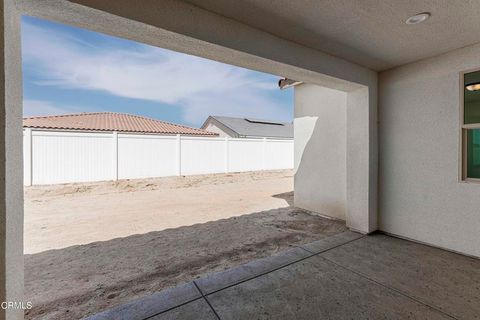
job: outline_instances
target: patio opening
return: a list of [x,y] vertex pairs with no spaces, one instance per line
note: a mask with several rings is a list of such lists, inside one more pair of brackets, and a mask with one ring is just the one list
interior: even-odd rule
[[345,231],[347,188],[346,142],[347,93],[296,80],[295,85],[282,91],[277,84],[284,75],[271,75],[35,18],[23,16],[22,32],[24,75],[24,141],[25,229],[24,235],[26,300],[33,302],[33,308],[26,311],[26,319],[68,319],[84,317],[195,279]]

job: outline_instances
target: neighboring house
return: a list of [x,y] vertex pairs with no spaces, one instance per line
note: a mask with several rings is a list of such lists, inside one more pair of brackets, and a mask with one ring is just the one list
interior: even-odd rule
[[266,138],[289,139],[294,139],[293,123],[289,123],[255,119],[249,118],[241,118],[217,116],[209,116],[202,126],[201,128],[210,132],[214,132],[218,134],[222,137],[243,138]]
[[218,134],[204,130],[166,122],[141,116],[128,114],[107,112],[98,112],[96,113],[84,113],[64,115],[38,116],[23,119],[23,127],[28,128],[52,131],[71,131],[94,132],[116,132],[145,134],[170,135],[207,136],[218,136]]

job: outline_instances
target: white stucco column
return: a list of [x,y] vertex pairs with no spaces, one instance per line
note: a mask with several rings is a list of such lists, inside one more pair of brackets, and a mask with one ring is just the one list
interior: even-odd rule
[[[1,129],[0,138],[0,179],[1,183],[0,188],[0,301],[23,301],[24,272],[23,253],[23,190],[22,131],[22,92],[20,34],[20,16],[16,10],[13,0],[1,0],[1,24],[3,36],[0,40],[2,51],[0,66],[0,125]],[[0,307],[0,319],[23,319],[24,310],[5,310]]]
[[377,86],[371,86],[351,91],[347,93],[347,220],[346,220],[348,228],[365,233],[369,233],[378,229],[378,211],[377,207],[378,191],[378,162],[377,107]]

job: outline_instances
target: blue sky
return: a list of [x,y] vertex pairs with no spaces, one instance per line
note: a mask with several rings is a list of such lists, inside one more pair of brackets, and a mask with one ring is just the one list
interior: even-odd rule
[[103,111],[131,113],[197,127],[210,115],[236,116],[285,121],[293,121],[293,90],[279,90],[277,84],[279,77],[143,44],[106,35],[30,17],[24,16],[22,20],[22,51],[24,86],[24,116]]

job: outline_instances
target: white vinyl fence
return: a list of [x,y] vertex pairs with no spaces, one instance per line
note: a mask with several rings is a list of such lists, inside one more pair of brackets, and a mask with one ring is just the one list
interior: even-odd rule
[[293,140],[253,139],[246,139],[153,135],[110,133],[95,133],[47,131],[24,129],[24,185],[33,185],[80,182],[187,175],[282,169],[293,169]]

